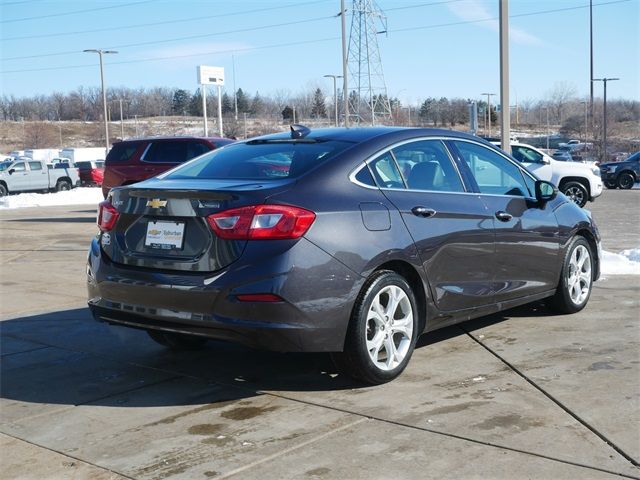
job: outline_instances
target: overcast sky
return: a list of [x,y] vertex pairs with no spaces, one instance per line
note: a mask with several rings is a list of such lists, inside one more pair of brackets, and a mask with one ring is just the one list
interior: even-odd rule
[[[21,96],[71,91],[80,86],[100,86],[98,55],[81,52],[85,49],[115,49],[119,54],[105,56],[105,78],[108,86],[144,87],[163,86],[196,90],[196,66],[200,64],[225,67],[228,92],[234,90],[233,62],[235,58],[235,85],[251,93],[270,95],[282,90],[294,94],[318,85],[331,95],[332,83],[322,75],[341,74],[339,0],[131,0],[0,0],[0,77],[2,94]],[[481,92],[499,92],[498,0],[377,0],[377,4],[387,17],[387,33],[377,35],[389,95],[414,104],[429,96],[480,98]],[[574,87],[578,96],[589,95],[589,0],[510,0],[511,99],[543,99],[557,84]],[[594,0],[594,76],[618,77],[622,80],[609,84],[608,97],[640,100],[640,36],[640,0]],[[597,83],[596,96],[602,96],[602,83]]]

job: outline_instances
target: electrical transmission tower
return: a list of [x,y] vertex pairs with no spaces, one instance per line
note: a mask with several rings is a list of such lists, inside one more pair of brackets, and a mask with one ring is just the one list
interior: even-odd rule
[[373,0],[353,0],[353,10],[349,42],[348,57],[349,91],[349,111],[354,123],[369,122],[373,125],[380,122],[389,122],[392,118],[391,107],[387,92],[378,44],[377,35],[381,33],[386,33],[386,17]]

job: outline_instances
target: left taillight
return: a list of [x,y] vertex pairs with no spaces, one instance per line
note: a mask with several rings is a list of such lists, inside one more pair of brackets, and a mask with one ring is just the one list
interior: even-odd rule
[[108,199],[104,201],[99,203],[98,208],[98,213],[97,222],[99,229],[103,232],[107,232],[112,230],[118,218],[119,214],[118,212]]
[[207,216],[207,221],[218,237],[225,239],[240,240],[297,239],[306,233],[315,220],[315,213],[298,207],[282,205],[256,205],[232,209]]

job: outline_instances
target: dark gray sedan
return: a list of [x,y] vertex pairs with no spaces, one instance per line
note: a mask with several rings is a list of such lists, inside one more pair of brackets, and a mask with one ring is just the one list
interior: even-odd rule
[[574,313],[585,307],[599,272],[599,233],[589,214],[492,145],[476,137],[449,131],[428,129],[380,128],[311,130],[295,125],[291,131],[236,143],[208,153],[155,178],[137,184],[113,189],[98,211],[99,232],[91,244],[87,266],[89,305],[97,320],[148,330],[152,339],[171,348],[194,348],[213,338],[282,351],[330,352],[341,371],[366,383],[382,383],[397,377],[408,363],[420,333],[548,297],[557,312]]

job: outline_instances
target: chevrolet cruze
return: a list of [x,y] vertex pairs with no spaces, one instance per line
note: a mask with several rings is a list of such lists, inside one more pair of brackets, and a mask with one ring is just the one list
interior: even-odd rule
[[369,384],[383,383],[397,377],[407,365],[420,333],[548,297],[558,312],[571,313],[584,309],[599,273],[599,233],[591,217],[546,182],[539,180],[505,153],[477,137],[444,130],[398,128],[310,129],[294,125],[289,132],[261,137],[224,146],[143,183],[113,189],[98,210],[99,232],[91,243],[87,267],[89,307],[97,320],[146,330],[152,339],[170,348],[194,348],[213,338],[279,351],[330,352],[340,371]]

